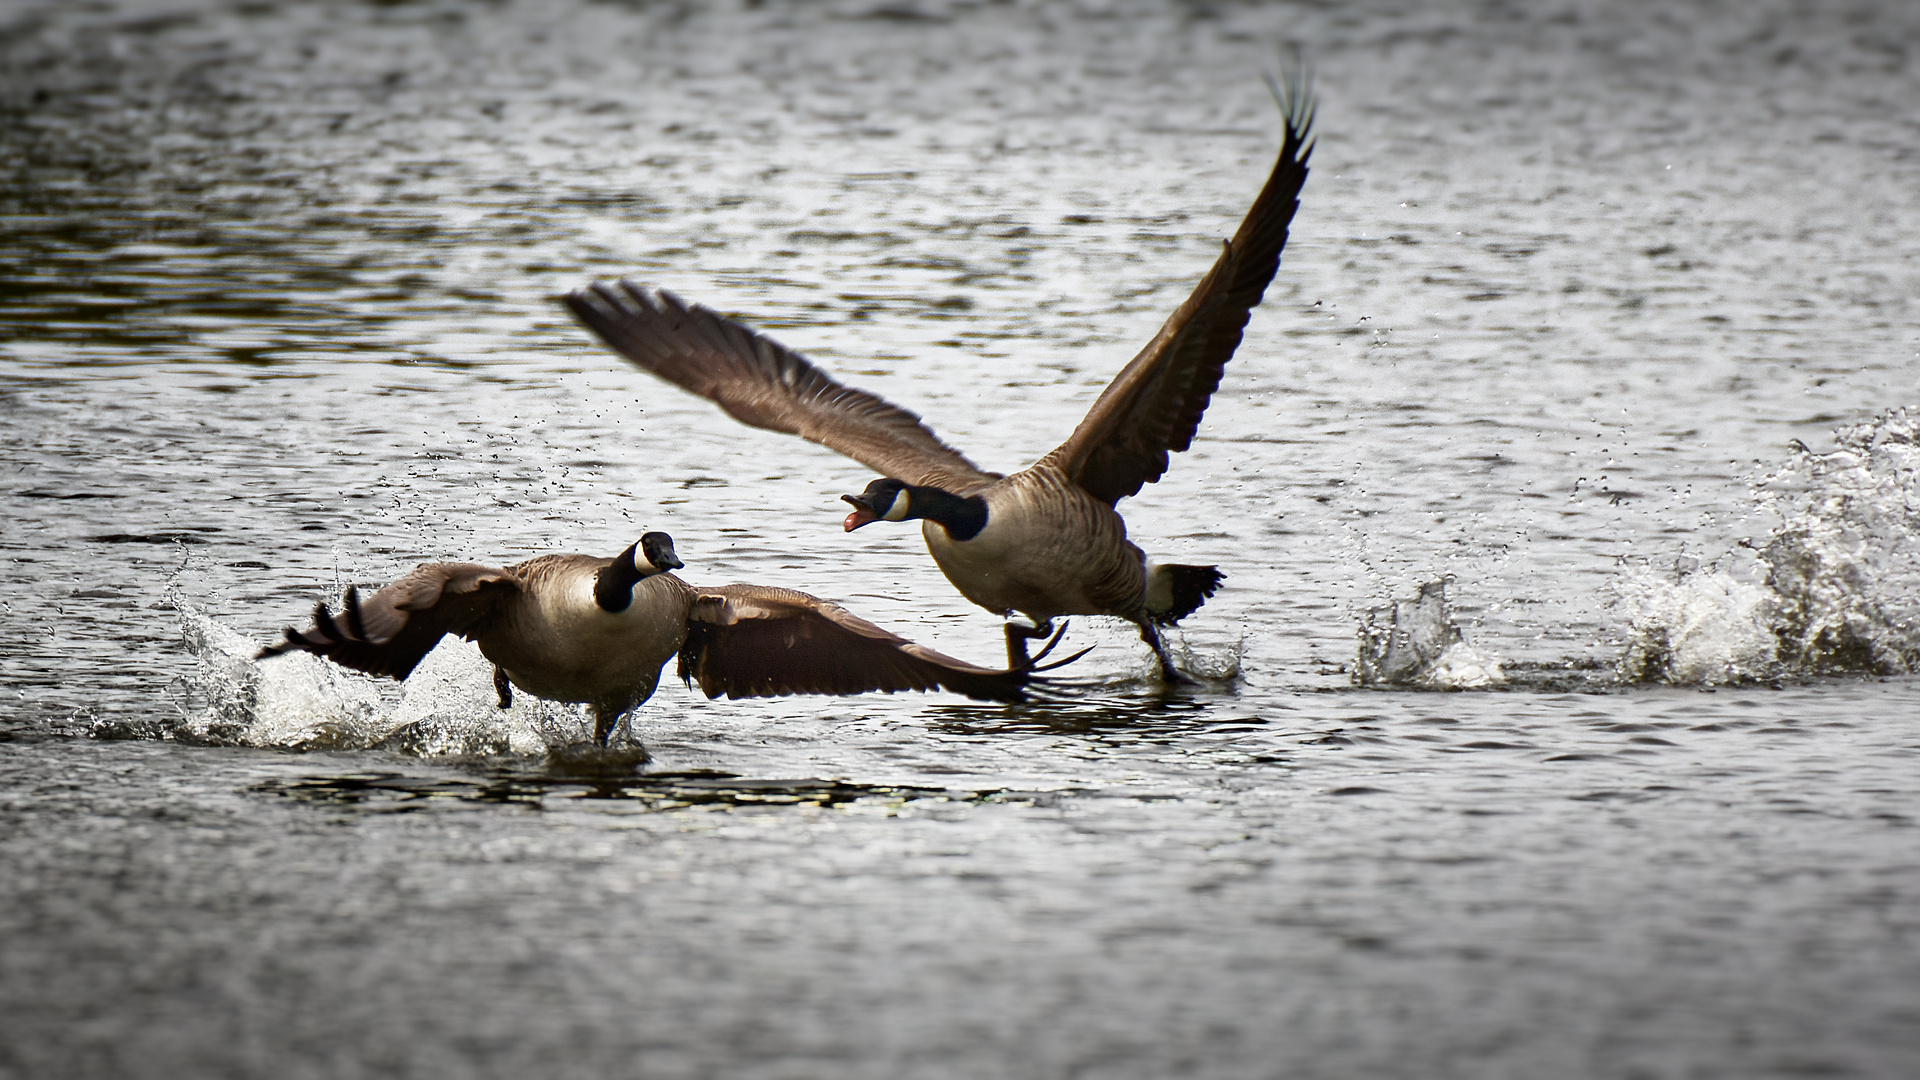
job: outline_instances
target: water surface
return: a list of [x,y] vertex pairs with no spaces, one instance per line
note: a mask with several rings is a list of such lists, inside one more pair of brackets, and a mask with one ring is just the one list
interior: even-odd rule
[[[1113,5],[187,4],[135,2],[0,8],[0,545],[4,550],[0,814],[0,1075],[1608,1077],[1909,1076],[1920,1063],[1920,864],[1915,857],[1920,578],[1914,443],[1920,348],[1914,16],[1900,6],[1265,6]],[[939,695],[714,703],[669,684],[632,721],[653,760],[637,775],[551,767],[542,749],[577,736],[577,713],[525,700],[500,713],[477,652],[445,646],[402,691],[297,658],[254,666],[248,652],[348,583],[381,584],[420,561],[619,551],[647,528],[671,531],[693,582],[757,581],[811,590],[956,656],[996,659],[1001,631],[941,579],[912,529],[840,531],[838,497],[871,479],[861,466],[792,438],[746,430],[604,352],[553,299],[586,281],[629,274],[747,318],[850,381],[912,408],[988,469],[1017,469],[1055,445],[1210,262],[1270,167],[1279,123],[1259,75],[1297,40],[1319,69],[1322,137],[1286,258],[1188,454],[1122,509],[1143,547],[1230,575],[1182,638],[1194,668],[1239,676],[1168,696],[1128,627],[1076,620],[1070,641],[1098,645],[1054,702],[1009,709]],[[1354,688],[1355,630],[1369,611],[1441,578],[1465,638],[1509,677],[1505,688],[1446,693]]]

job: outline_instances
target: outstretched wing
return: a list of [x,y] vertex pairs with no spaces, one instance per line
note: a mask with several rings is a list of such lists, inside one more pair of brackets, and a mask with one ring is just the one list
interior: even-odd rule
[[852,458],[887,476],[917,485],[930,485],[963,494],[998,479],[998,474],[986,473],[936,437],[915,414],[869,393],[839,384],[792,350],[704,306],[688,303],[671,293],[627,281],[599,283],[570,292],[564,299],[580,321],[636,366],[719,404],[729,415],[748,425],[801,436]]
[[1273,84],[1286,123],[1283,144],[1267,183],[1212,268],[1151,341],[1109,385],[1070,438],[1045,459],[1093,495],[1110,504],[1137,493],[1142,485],[1156,480],[1167,470],[1169,453],[1187,450],[1226,364],[1241,341],[1243,329],[1277,269],[1308,169],[1313,143],[1314,98],[1305,76],[1295,72],[1285,86]]
[[284,641],[264,647],[256,656],[258,660],[296,650],[323,656],[338,664],[375,675],[404,679],[447,632],[472,637],[479,632],[501,598],[519,591],[519,581],[506,570],[469,563],[431,563],[422,565],[362,602],[355,587],[347,588],[339,617],[335,617],[324,602],[316,605],[313,626],[304,632],[288,626]]
[[793,590],[744,583],[699,590],[689,618],[687,639],[680,654],[679,673],[690,685],[696,679],[706,696],[737,698],[810,694],[852,695],[871,691],[931,690],[941,688],[978,699],[1019,701],[1031,676],[1028,672],[982,668],[913,643],[824,600]]

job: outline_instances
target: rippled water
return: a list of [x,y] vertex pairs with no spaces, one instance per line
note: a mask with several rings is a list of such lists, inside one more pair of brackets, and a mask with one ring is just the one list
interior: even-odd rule
[[[1920,1067],[1920,785],[1920,520],[1913,406],[1920,381],[1920,92],[1909,56],[1920,25],[1904,5],[1162,5],[180,4],[0,5],[0,574],[0,1010],[0,1075],[1203,1076],[1908,1076]],[[649,527],[671,531],[693,582],[750,580],[809,589],[960,657],[998,658],[1000,629],[945,584],[912,530],[840,532],[837,496],[871,478],[860,466],[788,437],[748,431],[602,351],[552,298],[588,280],[630,274],[748,318],[852,381],[917,410],[986,468],[1017,469],[1053,446],[1210,261],[1271,164],[1278,119],[1258,76],[1292,40],[1319,69],[1322,137],[1285,261],[1189,453],[1123,508],[1141,545],[1230,575],[1183,635],[1193,667],[1239,678],[1164,696],[1129,628],[1077,619],[1069,641],[1097,646],[1053,702],[1008,709],[932,695],[714,703],[669,684],[633,720],[653,760],[637,775],[549,766],[541,749],[577,736],[577,712],[524,699],[500,713],[477,652],[446,646],[402,689],[296,658],[253,666],[250,649],[347,583],[379,584],[420,561],[617,551]],[[1443,578],[1454,624],[1505,685],[1457,694],[1355,688],[1357,628]]]

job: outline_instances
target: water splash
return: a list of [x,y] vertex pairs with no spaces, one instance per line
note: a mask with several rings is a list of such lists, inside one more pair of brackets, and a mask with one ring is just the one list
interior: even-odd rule
[[1776,674],[1773,622],[1776,598],[1763,586],[1740,579],[1724,568],[1701,569],[1696,559],[1683,558],[1668,573],[1645,566],[1630,566],[1613,582],[1614,604],[1628,617],[1627,648],[1616,666],[1616,677],[1623,682],[1660,682],[1679,685],[1717,685],[1761,680]]
[[1774,628],[1779,658],[1794,669],[1808,672],[1867,671],[1886,675],[1920,670],[1920,413],[1902,407],[1871,421],[1837,429],[1835,449],[1821,454],[1796,441],[1793,459],[1763,483],[1763,496],[1782,519],[1758,553],[1767,586],[1776,598]]
[[1849,672],[1897,674],[1920,670],[1920,416],[1905,408],[1835,431],[1836,449],[1819,453],[1796,441],[1790,460],[1759,483],[1760,503],[1777,521],[1764,539],[1745,543],[1746,561],[1729,554],[1724,565],[1701,569],[1697,559],[1682,558],[1669,573],[1631,566],[1615,584],[1616,604],[1628,613],[1628,643],[1616,671],[1621,681],[1708,685]]
[[1447,580],[1424,583],[1415,599],[1394,601],[1388,606],[1370,609],[1358,629],[1359,646],[1354,681],[1362,686],[1395,686],[1434,689],[1474,689],[1500,685],[1506,681],[1499,659],[1470,645],[1454,619],[1446,598]]
[[511,709],[499,709],[493,695],[491,667],[471,645],[451,640],[429,654],[404,684],[398,685],[343,669],[314,656],[297,652],[257,662],[253,657],[260,645],[222,625],[174,591],[170,594],[180,619],[184,643],[197,662],[194,670],[177,680],[172,690],[176,714],[149,731],[95,731],[99,735],[160,737],[195,743],[303,750],[382,749],[422,756],[478,757],[544,755],[582,741],[592,726],[583,709],[519,694]]
[[184,643],[196,661],[196,669],[177,680],[171,689],[177,712],[157,734],[183,741],[215,745],[241,745],[295,749],[332,749],[364,747],[377,737],[381,696],[370,680],[354,679],[312,657],[301,656],[291,665],[262,665],[251,659],[259,645],[217,622],[173,591],[170,596],[179,615]]
[[1245,639],[1244,632],[1235,638],[1227,649],[1195,649],[1183,633],[1174,628],[1162,628],[1163,640],[1178,658],[1177,667],[1189,676],[1206,683],[1226,685],[1238,682],[1242,674],[1245,652]]

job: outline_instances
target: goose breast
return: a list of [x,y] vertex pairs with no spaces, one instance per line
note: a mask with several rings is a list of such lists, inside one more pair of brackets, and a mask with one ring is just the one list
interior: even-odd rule
[[933,558],[956,588],[972,602],[997,613],[1018,612],[1038,620],[1077,614],[1129,615],[1139,609],[1144,593],[1144,557],[1126,538],[1125,523],[1112,507],[1091,497],[1045,464],[1013,474],[986,491],[988,523],[975,537],[960,542],[950,538],[945,528],[932,521],[923,522],[923,534]]

